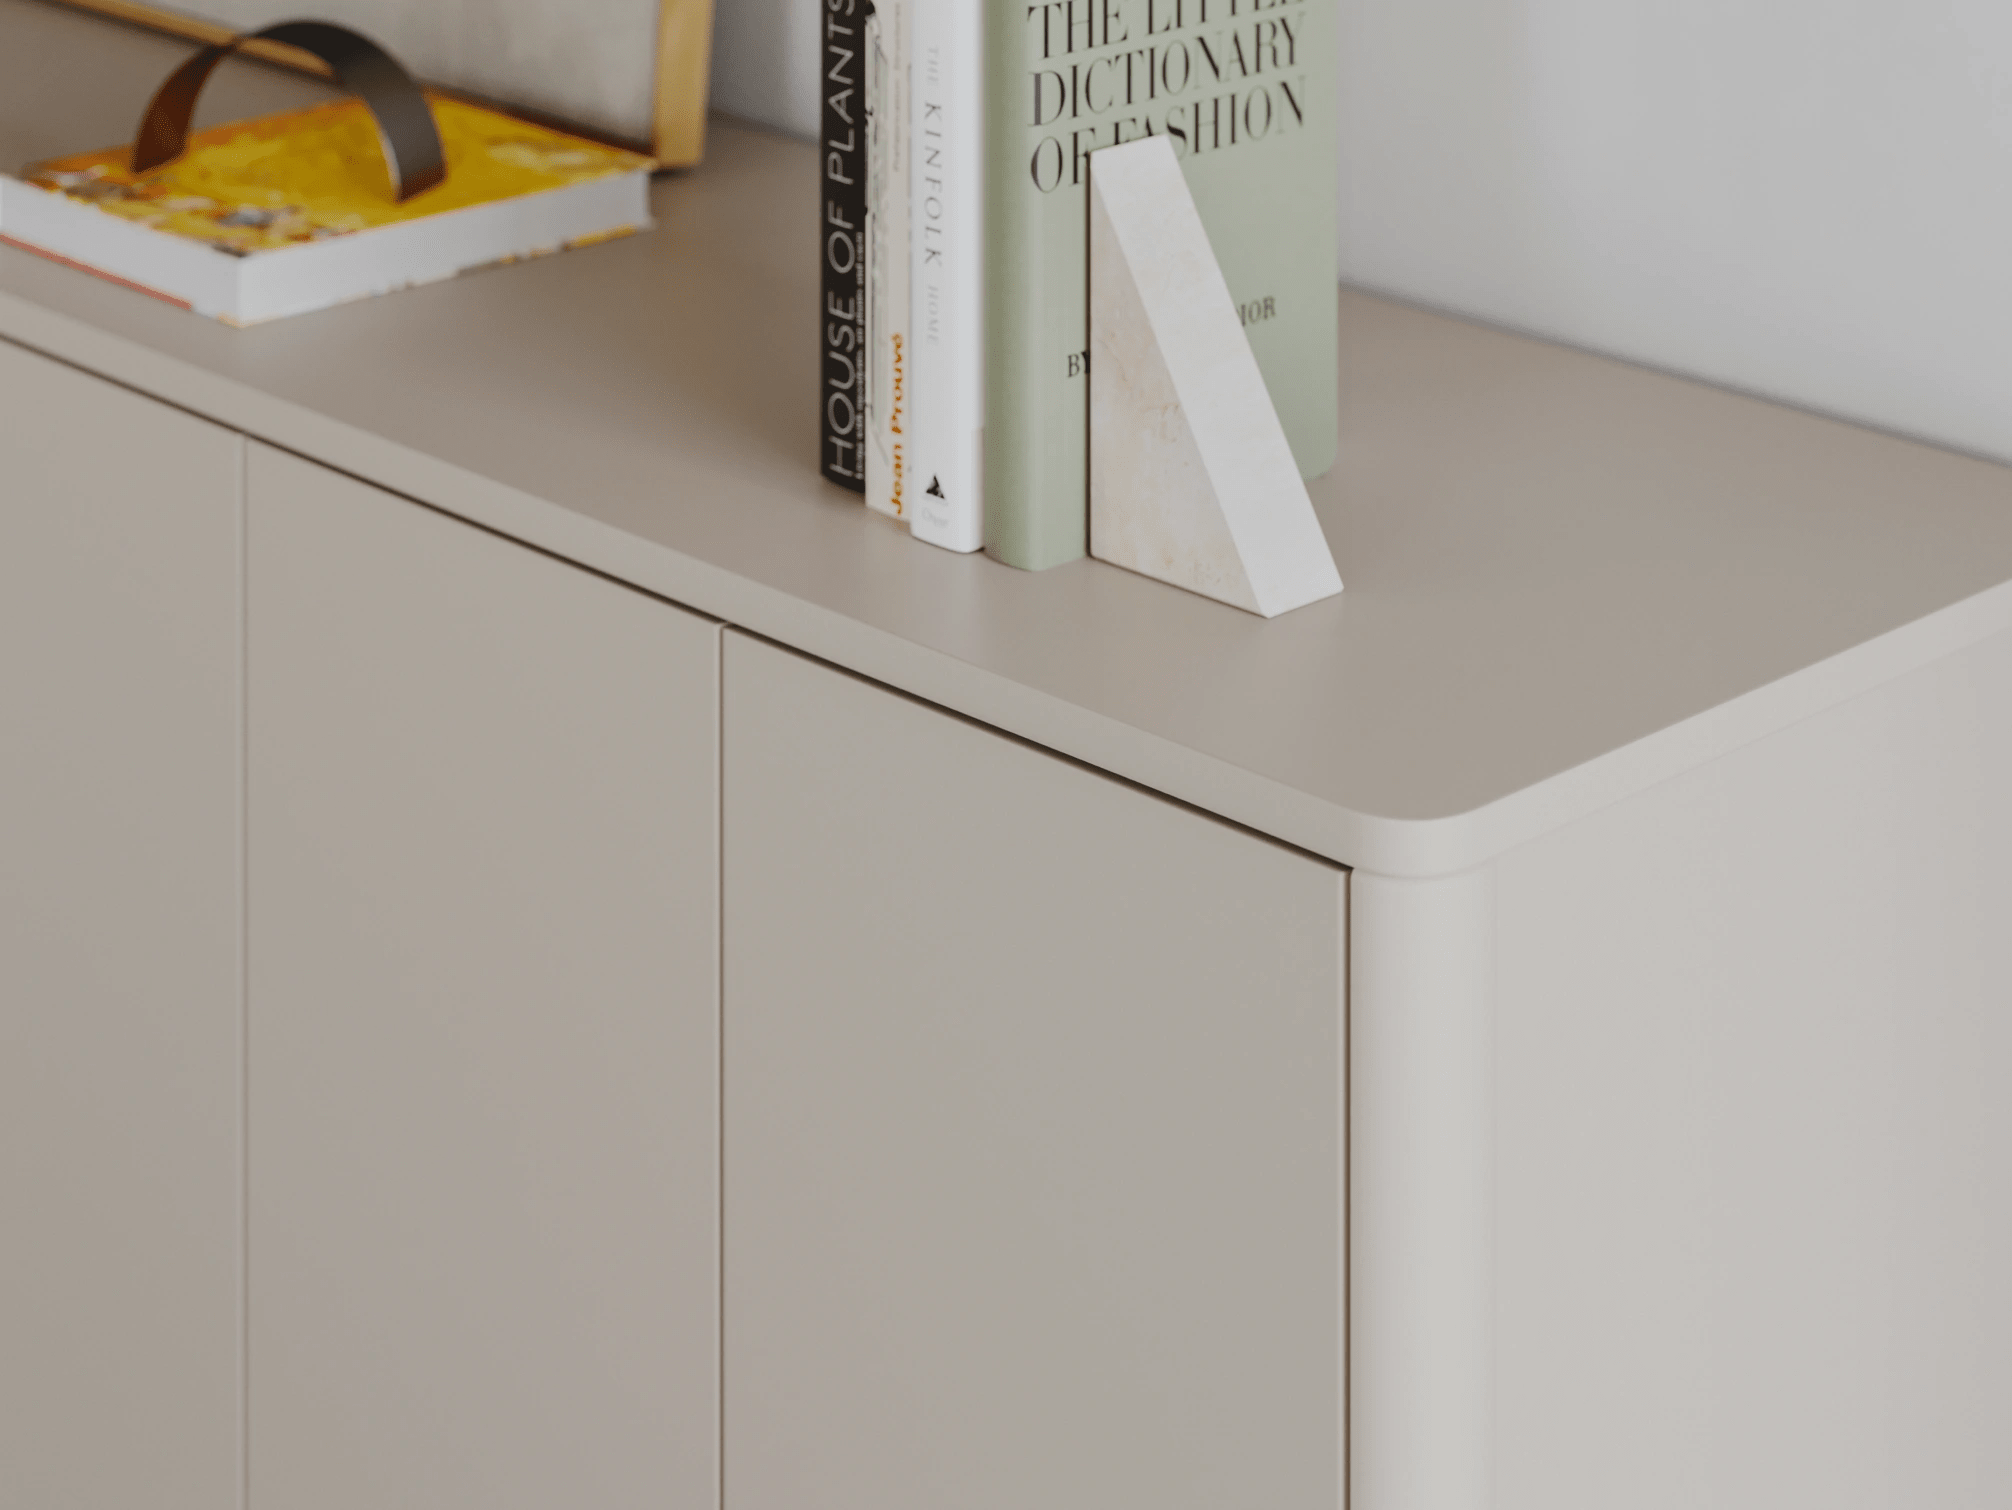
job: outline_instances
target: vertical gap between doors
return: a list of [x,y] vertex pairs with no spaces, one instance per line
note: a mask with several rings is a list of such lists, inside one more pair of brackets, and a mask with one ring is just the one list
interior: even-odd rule
[[1352,1338],[1354,1333],[1351,1248],[1352,1123],[1352,871],[1343,871],[1340,878],[1340,924],[1341,934],[1339,1000],[1339,1181],[1340,1193],[1338,1262],[1341,1273],[1339,1356],[1340,1408],[1337,1502],[1345,1510],[1350,1506],[1352,1395]]
[[716,1142],[716,1395],[716,1510],[725,1510],[726,1464],[725,1377],[726,1200],[725,957],[726,932],[725,863],[725,660],[726,627],[723,623],[715,628],[715,898],[716,920],[715,948]]
[[238,859],[239,1040],[238,1047],[240,1223],[238,1265],[240,1312],[239,1366],[240,1510],[251,1510],[250,1399],[251,1306],[249,1253],[251,1180],[250,1176],[249,1055],[250,1040],[249,825],[250,743],[249,684],[249,441],[239,434],[237,496],[238,759]]

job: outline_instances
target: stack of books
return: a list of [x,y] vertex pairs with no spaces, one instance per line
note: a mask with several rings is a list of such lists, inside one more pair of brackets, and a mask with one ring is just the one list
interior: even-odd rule
[[1008,5],[972,0],[830,0],[825,8],[820,213],[823,473],[931,543],[1038,570],[1083,556],[1087,550],[1088,402],[1088,188],[1096,150],[1156,134],[1172,141],[1301,472],[1312,478],[1332,465],[1336,442],[1336,0],[1064,0]]

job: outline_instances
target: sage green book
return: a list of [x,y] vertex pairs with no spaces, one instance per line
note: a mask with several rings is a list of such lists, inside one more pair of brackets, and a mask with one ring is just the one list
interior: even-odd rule
[[1087,548],[1088,157],[1097,149],[1156,133],[1170,136],[1302,475],[1315,477],[1333,465],[1336,443],[1336,0],[986,0],[985,343],[984,513],[986,551],[1008,564],[1037,571],[1084,555]]

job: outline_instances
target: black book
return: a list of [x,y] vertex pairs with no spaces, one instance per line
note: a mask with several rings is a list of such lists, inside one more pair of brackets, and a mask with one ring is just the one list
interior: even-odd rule
[[825,0],[821,148],[821,317],[820,464],[824,477],[854,491],[864,491],[864,421],[866,390],[865,279],[865,222],[866,214],[865,23],[872,0]]

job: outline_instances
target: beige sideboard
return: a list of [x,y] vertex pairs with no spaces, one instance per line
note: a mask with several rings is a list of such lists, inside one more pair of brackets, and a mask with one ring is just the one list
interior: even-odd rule
[[[9,1240],[0,1411],[8,1503],[190,1505],[282,1505],[711,1505],[723,1465],[750,1504],[883,1496],[900,1461],[921,1504],[976,1476],[1046,1499],[1099,1490],[1199,1506],[1251,1485],[1278,1504],[1333,1501],[1337,1474],[1343,870],[13,346],[0,344],[7,703],[4,1112]],[[736,1406],[721,1437],[721,1343]]]
[[[652,235],[245,332],[0,247],[0,1504],[58,1507],[642,1506],[726,1510],[1076,1507],[1559,1510],[1998,1505],[2012,1480],[2012,1096],[2012,470],[1343,291],[1343,461],[1314,491],[1348,591],[1270,624],[1089,561],[1035,576],[921,547],[814,478],[810,152],[721,122],[705,170],[658,183]],[[0,0],[0,146],[9,160],[114,138],[172,45],[27,0]],[[218,82],[219,111],[285,104],[313,86],[252,71]]]

